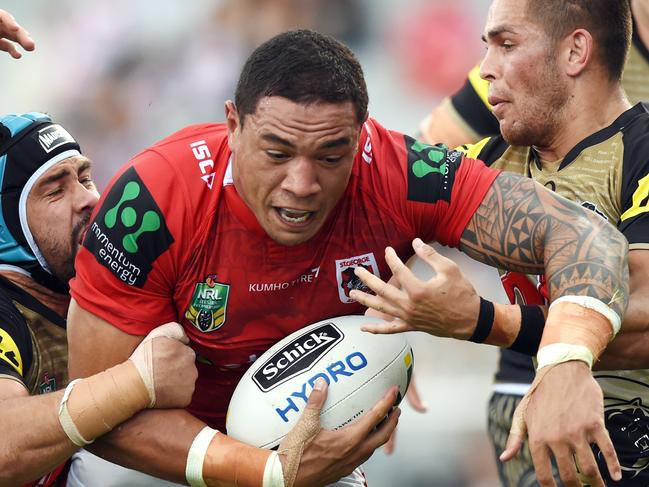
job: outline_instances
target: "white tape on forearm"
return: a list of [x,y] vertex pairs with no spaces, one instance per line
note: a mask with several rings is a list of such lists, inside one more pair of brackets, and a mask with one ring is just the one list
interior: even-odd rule
[[278,453],[273,451],[268,458],[265,466],[262,487],[285,487],[282,465]]
[[188,454],[185,473],[188,484],[193,487],[207,487],[203,477],[203,467],[206,454],[212,440],[219,431],[206,426],[196,435],[189,449]]
[[543,346],[538,352],[537,357],[537,371],[547,366],[576,360],[585,362],[591,369],[594,358],[592,353],[587,347],[580,345],[559,343]]
[[613,336],[617,335],[621,327],[621,318],[611,307],[598,299],[591,296],[567,295],[569,296],[563,296],[558,298],[552,302],[549,308],[550,310],[556,304],[562,302],[571,302],[595,311],[603,315],[610,322],[613,332]]
[[58,415],[59,421],[64,431],[70,440],[77,446],[82,447],[92,443],[94,439],[87,441],[80,433],[76,425],[70,415],[67,406],[67,402],[74,387],[82,379],[76,379],[69,383],[65,390],[59,406]]

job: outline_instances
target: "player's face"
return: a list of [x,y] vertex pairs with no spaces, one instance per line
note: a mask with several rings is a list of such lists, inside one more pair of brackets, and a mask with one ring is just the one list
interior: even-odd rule
[[35,183],[27,199],[26,207],[28,224],[36,243],[55,276],[65,282],[74,276],[74,260],[83,236],[87,228],[91,212],[97,203],[99,195],[91,176],[91,163],[86,157],[76,156],[64,160],[48,169]]
[[542,26],[526,16],[525,0],[495,0],[490,8],[484,34],[487,50],[481,66],[481,76],[490,82],[489,101],[500,124],[501,133],[507,142],[514,145],[548,145],[560,129],[560,122],[568,96],[568,81],[562,74],[557,63],[556,46],[549,39]]
[[255,113],[246,116],[242,127],[234,106],[229,102],[226,106],[230,147],[233,153],[233,175],[235,187],[242,198],[255,215],[261,226],[272,239],[283,245],[297,245],[313,237],[323,225],[346,189],[358,145],[360,129],[352,103],[295,103],[285,98],[273,96],[261,99]]

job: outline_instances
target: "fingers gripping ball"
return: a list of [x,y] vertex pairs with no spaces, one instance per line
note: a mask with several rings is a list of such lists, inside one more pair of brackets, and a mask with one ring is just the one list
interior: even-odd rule
[[[286,458],[286,462],[283,468],[283,476],[286,487],[290,487],[294,484],[297,474],[302,454],[306,447],[315,437],[321,429],[320,420],[320,411],[323,403],[316,398],[316,404],[314,404],[314,398],[310,398],[307,406],[296,426],[290,431],[280,444],[278,453]],[[325,385],[324,379],[318,379],[315,386],[318,391],[321,395]],[[316,394],[315,390],[312,394]]]
[[319,418],[323,429],[334,430],[354,422],[374,406],[391,386],[397,385],[399,389],[398,401],[406,394],[414,363],[412,350],[403,334],[387,335],[374,335],[361,331],[361,325],[382,320],[373,317],[355,316],[344,316],[322,321],[306,327],[283,339],[259,358],[242,377],[231,399],[226,424],[228,434],[236,439],[257,447],[270,448],[276,447],[296,424],[304,411],[309,397],[318,379],[328,382],[328,393]]
[[153,339],[160,337],[164,337],[174,339],[186,344],[188,343],[188,339],[184,331],[180,325],[176,323],[168,323],[158,327],[146,336],[133,353],[129,359],[131,360],[137,369],[145,385],[149,395],[150,400],[147,407],[152,408],[156,401],[153,360]]

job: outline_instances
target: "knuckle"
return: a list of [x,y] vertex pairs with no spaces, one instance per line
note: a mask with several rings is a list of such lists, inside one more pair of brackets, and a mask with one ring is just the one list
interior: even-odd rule
[[428,289],[424,286],[421,286],[415,290],[411,292],[410,299],[411,297],[412,302],[416,303],[420,303],[425,301],[429,298],[429,293]]
[[597,466],[591,463],[590,463],[586,465],[581,465],[580,468],[584,475],[589,478],[595,478],[599,473]]
[[605,431],[606,430],[603,422],[601,418],[598,417],[593,419],[593,420],[589,422],[588,429],[593,432]]
[[416,314],[417,310],[417,306],[412,302],[407,302],[402,306],[402,310],[405,318],[405,321],[410,321]]
[[529,447],[532,452],[540,451],[542,449],[550,442],[549,440],[544,438],[535,437],[529,439]]
[[552,480],[553,482],[553,477],[551,473],[546,471],[537,471],[536,473],[537,479],[541,485],[551,485]]

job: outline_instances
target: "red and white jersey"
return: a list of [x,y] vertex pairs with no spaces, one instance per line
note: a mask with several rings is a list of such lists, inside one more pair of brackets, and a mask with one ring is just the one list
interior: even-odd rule
[[128,333],[143,335],[164,322],[177,321],[183,325],[198,356],[199,376],[190,411],[211,426],[222,430],[231,393],[249,364],[280,339],[306,325],[333,316],[364,313],[364,309],[349,298],[349,290],[363,286],[352,271],[358,265],[385,279],[391,274],[383,256],[386,245],[392,246],[404,260],[412,254],[411,241],[416,237],[455,246],[498,172],[445,147],[426,145],[400,133],[389,131],[370,118],[364,125],[347,190],[318,234],[302,245],[290,247],[279,245],[268,237],[233,185],[225,124],[194,125],[184,129],[137,155],[111,182],[98,206],[76,262],[77,276],[71,283],[71,294],[82,307]]

